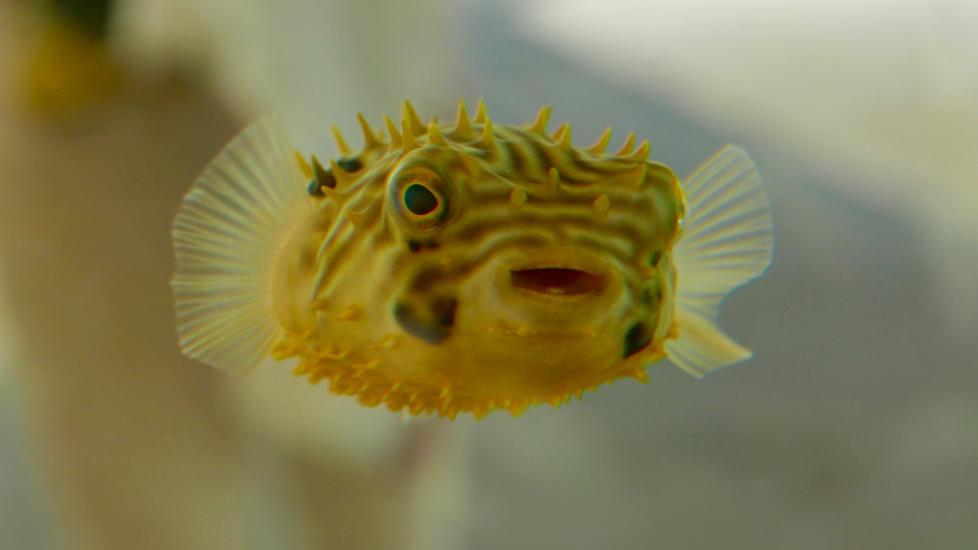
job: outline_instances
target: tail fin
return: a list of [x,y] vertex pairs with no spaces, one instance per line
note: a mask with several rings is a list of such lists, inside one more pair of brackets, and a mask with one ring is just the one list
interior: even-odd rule
[[276,119],[269,117],[251,125],[229,143],[205,169],[184,197],[173,223],[172,234],[176,257],[176,270],[172,281],[180,346],[186,355],[225,370],[241,373],[251,369],[266,355],[281,329],[273,310],[271,290],[277,256],[296,220],[305,219],[315,207],[306,192],[307,178],[300,167],[295,152],[284,130]]
[[675,318],[678,334],[676,339],[667,341],[665,346],[670,361],[695,377],[701,377],[713,370],[749,358],[752,353],[729,338],[717,326],[719,304],[730,292],[760,275],[770,264],[773,247],[773,235],[769,201],[755,166],[745,151],[729,144],[715,154],[689,176],[683,185],[687,203],[687,215],[683,223],[683,235],[676,245],[673,252],[677,275]]

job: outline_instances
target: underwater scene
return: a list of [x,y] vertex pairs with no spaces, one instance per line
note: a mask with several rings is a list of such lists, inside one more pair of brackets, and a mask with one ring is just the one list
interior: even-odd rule
[[0,549],[339,549],[364,550],[615,549],[978,549],[978,43],[978,8],[966,0],[837,2],[573,0],[205,0],[9,0],[0,4],[0,537]]

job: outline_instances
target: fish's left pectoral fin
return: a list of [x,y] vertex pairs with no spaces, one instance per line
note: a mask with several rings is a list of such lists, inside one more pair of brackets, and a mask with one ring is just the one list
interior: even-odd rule
[[697,378],[701,378],[713,370],[749,359],[753,355],[751,351],[734,341],[710,321],[693,312],[677,308],[675,321],[678,333],[677,338],[667,341],[665,345],[668,359],[680,369]]

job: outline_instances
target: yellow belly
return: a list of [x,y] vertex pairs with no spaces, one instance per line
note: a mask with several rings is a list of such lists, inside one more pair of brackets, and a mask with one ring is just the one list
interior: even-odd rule
[[277,358],[298,356],[301,362],[294,372],[315,383],[328,378],[331,392],[354,395],[366,406],[386,405],[391,410],[407,409],[414,414],[432,412],[453,418],[458,412],[467,411],[478,417],[500,407],[516,414],[531,405],[544,402],[557,406],[576,393],[625,376],[645,381],[645,367],[663,357],[661,338],[634,355],[623,359],[621,336],[626,328],[611,316],[600,323],[572,332],[549,334],[508,321],[485,317],[477,307],[460,307],[451,338],[434,345],[403,332],[382,307],[371,308],[362,303],[339,302],[319,310],[317,324],[300,334],[291,332],[282,337],[274,352]]

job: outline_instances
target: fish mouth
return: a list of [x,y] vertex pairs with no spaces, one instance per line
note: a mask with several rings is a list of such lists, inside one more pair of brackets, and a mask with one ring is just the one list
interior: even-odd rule
[[598,293],[606,286],[607,280],[605,275],[575,268],[561,267],[532,267],[534,268],[513,269],[509,271],[511,287],[527,292],[551,296],[576,296]]

